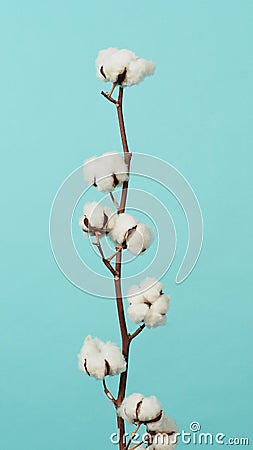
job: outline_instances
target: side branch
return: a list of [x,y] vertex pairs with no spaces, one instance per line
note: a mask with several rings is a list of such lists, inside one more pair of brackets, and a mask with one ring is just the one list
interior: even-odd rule
[[137,327],[136,331],[129,335],[129,340],[131,343],[132,339],[133,339],[140,334],[145,327],[145,324],[143,324],[138,328]]
[[116,400],[108,389],[106,385],[105,379],[103,379],[103,384],[104,392],[109,399],[109,400],[113,402],[114,406],[116,406]]

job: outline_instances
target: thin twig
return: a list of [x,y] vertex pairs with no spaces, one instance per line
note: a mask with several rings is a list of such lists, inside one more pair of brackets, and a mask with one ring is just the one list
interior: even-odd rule
[[133,339],[140,334],[143,329],[145,328],[145,324],[143,324],[134,331],[136,332],[133,332],[133,333],[129,335],[129,340],[132,341],[132,339]]
[[107,257],[107,261],[108,261],[110,262],[117,254],[118,253],[122,251],[123,247],[121,244],[119,247],[116,247],[116,251],[108,258]]
[[113,192],[110,192],[110,196],[113,204],[117,210],[119,209],[119,205],[114,196],[112,193]]
[[136,435],[136,434],[139,429],[141,425],[141,423],[138,423],[137,427],[136,428],[131,434],[130,438],[126,447],[126,450],[128,450],[130,445],[132,441]]
[[100,236],[99,233],[96,233],[96,242],[91,243],[97,247],[100,254],[102,258],[102,260],[105,265],[110,271],[114,276],[114,277],[118,277],[119,274],[118,274],[117,270],[115,270],[108,260],[105,257],[101,244],[100,240]]
[[108,389],[106,385],[105,378],[103,378],[103,384],[104,392],[109,399],[109,400],[113,402],[114,406],[116,406],[116,400]]
[[113,98],[108,95],[110,94],[108,94],[103,91],[101,91],[101,94],[108,100],[116,105],[117,105],[117,101]]

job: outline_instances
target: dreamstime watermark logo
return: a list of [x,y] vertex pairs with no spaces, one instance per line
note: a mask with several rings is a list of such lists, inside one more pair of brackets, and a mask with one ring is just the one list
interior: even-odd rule
[[[250,445],[250,441],[248,437],[228,437],[225,433],[219,432],[217,433],[203,432],[201,425],[197,420],[190,423],[188,430],[183,430],[180,432],[176,432],[171,435],[164,433],[157,433],[155,436],[147,432],[141,435],[135,432],[134,436],[128,433],[125,433],[123,439],[125,445],[131,438],[131,445],[135,446],[143,444],[171,445],[172,446],[180,443],[187,445],[193,444],[194,445],[233,445],[237,446],[239,445],[246,446]],[[119,430],[110,435],[110,440],[112,444],[117,445],[119,444]]]
[[[203,237],[203,223],[201,211],[196,195],[190,185],[181,173],[167,162],[149,155],[134,153],[131,166],[131,187],[137,179],[137,188],[129,188],[126,212],[136,211],[145,215],[148,219],[157,237],[156,242],[156,250],[151,260],[147,258],[148,263],[145,267],[141,267],[140,271],[135,270],[133,275],[122,277],[123,289],[129,287],[127,283],[138,284],[140,272],[143,277],[152,275],[159,279],[166,273],[174,258],[177,245],[177,238],[176,227],[169,211],[169,193],[173,195],[181,207],[186,219],[188,227],[188,241],[186,251],[176,277],[176,283],[181,283],[188,277],[196,263],[200,253]],[[86,187],[83,178],[83,167],[79,167],[65,180],[56,195],[52,206],[50,218],[50,238],[52,250],[56,261],[60,269],[69,281],[85,292],[104,298],[114,298],[114,294],[110,274],[106,275],[99,273],[99,263],[92,268],[87,264],[82,251],[79,253],[73,238],[73,229],[77,227],[77,221],[73,223],[73,215],[81,198],[85,204],[89,200],[90,190],[95,187]],[[109,203],[110,199],[108,194],[100,201]],[[110,242],[105,237],[104,241],[108,247]],[[154,182],[157,188],[152,188]],[[82,213],[80,208],[79,218]],[[92,246],[95,253],[97,250]],[[95,256],[99,257],[98,252]]]

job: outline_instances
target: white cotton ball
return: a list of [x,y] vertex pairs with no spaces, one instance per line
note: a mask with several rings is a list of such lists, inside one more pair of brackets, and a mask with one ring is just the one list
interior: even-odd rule
[[100,204],[96,202],[92,202],[84,204],[83,215],[79,220],[79,224],[84,231],[94,236],[97,231],[102,235],[110,231],[110,230],[113,225],[114,216],[112,210],[108,207]]
[[147,424],[147,431],[152,431],[164,433],[177,432],[178,429],[176,424],[174,420],[171,418],[163,411],[162,414],[162,416],[160,420],[155,422],[151,422]]
[[104,377],[105,369],[105,365],[104,360],[101,353],[103,346],[103,342],[95,337],[94,340],[91,336],[87,336],[78,355],[79,369],[85,373],[98,379],[102,379]]
[[161,314],[165,314],[169,309],[169,301],[170,297],[168,295],[162,294],[152,305],[152,312],[155,312]]
[[136,413],[138,406],[144,397],[142,394],[138,393],[133,393],[135,394],[132,394],[126,398],[124,400],[121,405],[118,409],[118,415],[125,420],[130,423],[134,423],[138,420],[137,419]]
[[132,304],[128,307],[127,312],[129,320],[130,320],[136,323],[139,323],[143,321],[145,316],[149,309],[148,305],[147,305],[143,303],[141,304]]
[[153,75],[153,74],[155,70],[155,65],[152,61],[148,61],[142,58],[138,58],[136,59],[131,61],[128,67],[127,72],[127,76],[123,84],[127,86],[131,86],[132,85],[137,84],[140,82],[147,76]]
[[113,343],[109,342],[108,342],[104,344],[104,345],[102,353],[104,359],[109,363],[110,369],[109,375],[115,375],[126,371],[126,363],[125,359],[117,345]]
[[161,412],[162,408],[161,404],[155,396],[152,396],[148,397],[144,397],[138,411],[138,417],[139,421],[144,422],[149,421],[158,417]]
[[121,245],[124,241],[126,237],[127,232],[131,229],[137,225],[137,221],[134,217],[129,214],[125,213],[122,213],[117,216],[115,220],[114,226],[111,231],[110,236],[114,242],[116,242]]
[[128,170],[128,166],[125,162],[124,157],[124,155],[117,153],[114,152],[112,156],[112,169],[114,174],[115,174],[118,181],[119,185],[123,184],[123,182],[128,180],[129,179]]
[[113,54],[104,62],[103,66],[103,70],[105,74],[108,81],[115,82],[119,81],[119,75],[124,74],[125,70],[126,72],[130,63],[136,56],[134,53],[128,50],[124,49],[117,51]]
[[127,247],[129,251],[136,255],[140,254],[141,253],[147,249],[150,245],[153,239],[153,234],[151,229],[148,225],[142,224],[141,223],[137,225],[135,232],[131,234],[129,238],[127,240]]
[[141,292],[140,294],[140,288],[138,285],[134,285],[130,287],[128,291],[127,298],[129,303],[132,304],[144,303],[145,302],[145,298]]
[[97,170],[97,166],[99,157],[95,156],[93,156],[85,161],[84,164],[84,178],[86,182],[90,185],[93,185],[95,181],[96,177]]
[[152,311],[152,308],[150,308],[146,315],[145,314],[144,321],[145,325],[149,328],[156,328],[154,327],[165,325],[167,318],[166,320],[166,315],[163,315]]
[[126,369],[126,363],[124,358],[120,350],[117,345],[110,342],[105,343],[97,338],[93,338],[89,335],[85,340],[78,356],[79,366],[80,370],[89,375],[101,380],[107,375],[113,375],[124,372]]
[[98,78],[104,81],[116,82],[124,86],[130,86],[138,83],[144,79],[145,77],[153,74],[155,69],[155,64],[151,61],[146,60],[135,55],[132,51],[125,49],[120,50],[113,48],[109,48],[99,52],[96,62],[96,69]]
[[115,152],[109,152],[104,154],[99,157],[93,157],[85,161],[84,166],[84,176],[85,180],[88,184],[96,186],[99,191],[108,192],[112,191],[115,187],[120,186],[123,182],[128,180],[128,168],[125,162],[122,154]]
[[96,60],[96,65],[97,77],[103,81],[108,81],[103,75],[101,71],[101,68],[108,59],[116,52],[118,52],[118,49],[114,48],[110,48],[99,51],[98,56]]
[[151,303],[153,303],[161,294],[161,293],[163,286],[161,282],[158,282],[156,278],[149,277],[145,279],[140,283],[141,292],[143,290],[143,294],[147,300]]

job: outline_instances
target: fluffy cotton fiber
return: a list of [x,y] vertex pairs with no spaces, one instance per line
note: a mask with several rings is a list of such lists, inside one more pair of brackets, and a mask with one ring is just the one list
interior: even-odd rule
[[152,229],[146,224],[139,223],[138,220],[129,214],[124,213],[118,215],[115,219],[110,235],[113,241],[119,245],[124,245],[131,252],[136,255],[138,255],[146,250],[152,243],[153,237]]
[[103,154],[99,157],[95,156],[85,161],[84,166],[84,176],[85,180],[88,184],[93,185],[100,191],[107,192],[111,192],[118,186],[122,185],[124,181],[128,181],[128,168],[123,156],[119,153],[115,152],[111,152]]
[[126,369],[126,363],[124,358],[119,348],[116,344],[109,342],[105,343],[97,338],[92,338],[92,336],[87,336],[84,342],[78,357],[79,366],[80,370],[89,375],[101,380],[108,375],[112,376],[124,372]]
[[169,303],[170,297],[162,292],[162,283],[159,282],[154,278],[149,277],[142,281],[139,286],[135,285],[130,288],[127,296],[130,304],[127,313],[130,320],[136,323],[143,322],[149,328],[154,328],[158,326],[166,324],[166,314],[169,309]]
[[135,55],[132,51],[125,49],[108,48],[99,52],[96,62],[97,77],[105,82],[107,81],[124,86],[129,86],[137,84],[142,81],[145,77],[153,74],[155,70],[155,64],[151,61],[146,60]]
[[148,397],[144,397],[143,395],[138,393],[134,393],[126,398],[122,403],[118,411],[118,415],[128,422],[131,423],[141,422],[145,423],[150,420],[157,419],[162,412],[161,410],[162,406],[155,396]]
[[79,221],[79,224],[83,231],[91,235],[95,235],[97,232],[101,235],[104,235],[110,232],[114,222],[114,216],[112,211],[109,207],[101,205],[96,202],[91,202],[84,205],[83,214]]

